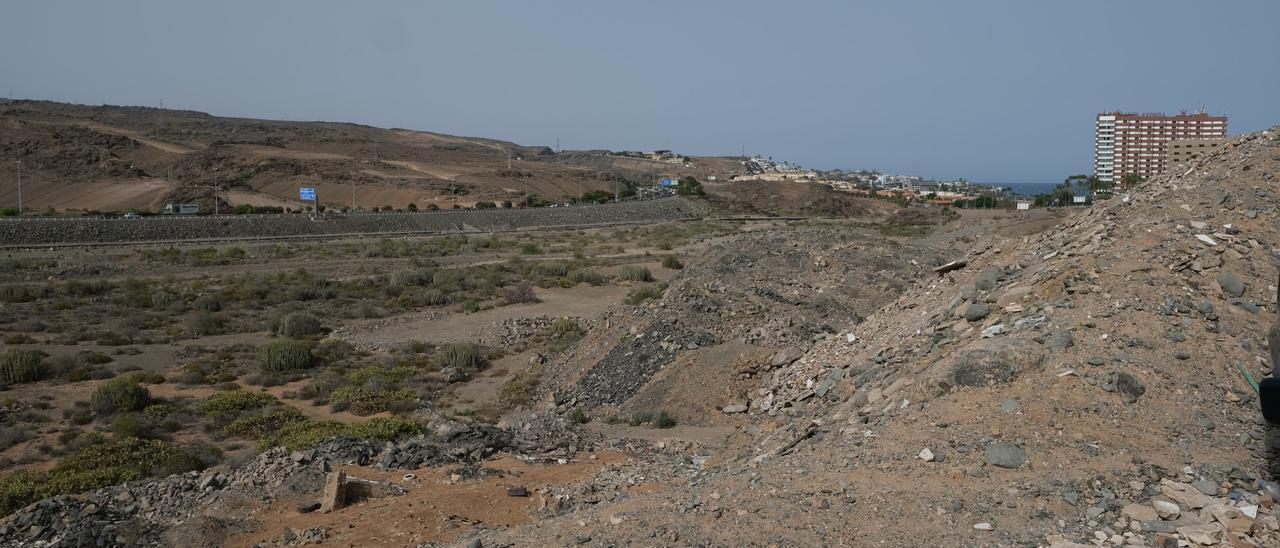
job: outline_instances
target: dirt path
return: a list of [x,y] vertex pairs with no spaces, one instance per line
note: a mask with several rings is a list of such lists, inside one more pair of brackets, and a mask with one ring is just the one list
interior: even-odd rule
[[451,315],[441,316],[437,313],[412,313],[396,317],[358,322],[348,325],[334,335],[359,346],[365,345],[386,349],[394,348],[404,342],[414,340],[439,342],[477,340],[485,328],[509,319],[527,317],[547,316],[556,317],[570,316],[577,317],[592,316],[604,311],[609,305],[619,301],[626,295],[628,288],[616,286],[596,286],[580,285],[573,288],[536,289],[536,293],[543,302],[505,306],[466,315]]
[[140,132],[105,125],[95,122],[85,122],[83,127],[106,133],[124,136],[143,144],[168,152],[178,154],[188,154],[196,150],[185,146],[156,140],[146,137]]
[[432,177],[453,181],[462,173],[443,170],[433,166],[430,167],[419,162],[386,160],[385,163],[387,163],[400,166],[410,170],[428,175]]

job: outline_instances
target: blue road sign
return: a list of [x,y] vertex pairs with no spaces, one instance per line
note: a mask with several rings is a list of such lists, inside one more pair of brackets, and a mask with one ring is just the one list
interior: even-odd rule
[[316,198],[316,192],[314,187],[301,187],[299,190],[299,195],[301,200],[305,200],[314,201]]

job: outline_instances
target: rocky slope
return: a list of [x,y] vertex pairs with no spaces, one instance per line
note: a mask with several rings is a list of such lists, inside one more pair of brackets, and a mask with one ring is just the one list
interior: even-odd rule
[[1180,543],[1276,546],[1277,526],[1268,432],[1242,370],[1258,377],[1269,370],[1264,340],[1276,313],[1276,247],[1280,241],[1280,195],[1274,188],[1280,169],[1280,134],[1274,129],[1242,138],[1229,151],[1117,195],[1039,235],[1017,239],[981,238],[964,257],[967,267],[912,284],[892,303],[852,328],[830,336],[759,384],[739,425],[740,446],[697,473],[656,493],[586,508],[529,528],[501,533],[483,542],[530,544],[1024,545],[1114,544],[1175,546]]

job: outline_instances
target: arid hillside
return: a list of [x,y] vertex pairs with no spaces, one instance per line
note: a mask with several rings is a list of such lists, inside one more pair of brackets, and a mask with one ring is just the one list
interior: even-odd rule
[[17,160],[22,162],[25,207],[100,210],[153,209],[169,201],[196,201],[211,210],[216,189],[221,207],[240,205],[299,207],[298,187],[316,186],[321,204],[342,207],[356,208],[471,205],[477,202],[517,200],[527,192],[545,200],[561,201],[593,191],[612,193],[632,185],[653,185],[659,177],[729,175],[742,168],[738,162],[723,158],[693,158],[677,164],[601,151],[557,153],[548,147],[403,129],[386,129],[347,123],[282,121],[219,117],[199,112],[140,107],[89,106],[37,101],[13,101],[0,104],[0,155],[5,161],[0,173],[0,203],[16,204]]
[[[904,278],[895,298],[863,320],[832,324],[836,331],[789,343],[801,349],[744,356],[722,367],[681,349],[652,375],[664,397],[645,403],[652,409],[698,401],[698,409],[719,408],[729,429],[718,449],[693,449],[667,438],[665,454],[691,454],[697,469],[639,493],[629,488],[602,501],[589,489],[564,492],[574,510],[531,526],[480,537],[484,545],[600,544],[989,546],[1186,545],[1276,546],[1276,436],[1262,420],[1249,379],[1269,374],[1267,332],[1277,316],[1276,284],[1280,237],[1280,132],[1274,129],[1238,139],[1229,150],[1177,173],[1155,178],[1042,231],[1021,234],[984,230],[949,240],[944,232],[966,232],[964,219],[921,241],[951,242],[953,264],[937,274]],[[670,311],[672,303],[712,312],[702,301],[735,278],[728,275],[649,304],[650,324],[630,329],[637,342],[666,334],[664,320],[686,331],[662,339],[661,349],[702,346],[701,336],[743,340],[797,326],[786,312],[770,319],[776,327],[742,336],[731,329],[741,312],[706,321],[690,311]],[[631,393],[631,384],[581,381],[615,365],[608,355],[562,386],[561,409],[585,405],[608,417],[611,400],[585,393]],[[857,262],[815,259],[795,264],[794,283],[812,279],[811,271],[849,272]],[[725,258],[711,254],[672,281],[673,288],[698,268],[720,268]],[[823,288],[810,286],[789,297],[815,305],[826,297]],[[646,474],[671,478],[656,463]],[[693,373],[720,370],[718,378]]]

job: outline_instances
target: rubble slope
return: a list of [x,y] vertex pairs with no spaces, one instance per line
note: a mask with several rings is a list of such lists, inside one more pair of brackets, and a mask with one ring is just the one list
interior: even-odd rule
[[801,358],[760,380],[740,425],[741,451],[722,456],[667,490],[586,506],[541,524],[483,538],[484,542],[527,544],[900,545],[1031,545],[1196,543],[1262,546],[1278,544],[1277,527],[1270,436],[1244,371],[1257,378],[1268,371],[1266,334],[1276,316],[1276,261],[1280,239],[1280,131],[1274,128],[1233,141],[1230,150],[1146,182],[1066,219],[1055,229],[1022,238],[981,237],[963,259],[966,267],[910,284],[896,300],[850,329],[826,337]]

